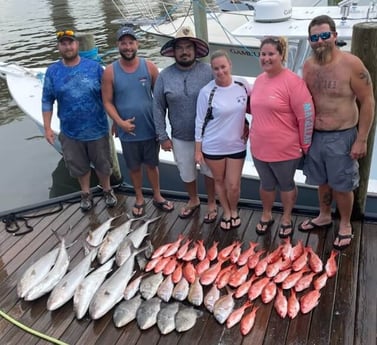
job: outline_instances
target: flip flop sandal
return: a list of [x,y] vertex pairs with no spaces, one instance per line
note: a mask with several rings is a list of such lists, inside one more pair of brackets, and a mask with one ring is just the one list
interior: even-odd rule
[[[308,232],[314,230],[322,229],[326,229],[332,226],[332,222],[326,224],[320,225],[316,224],[312,219],[307,219],[305,220],[299,224],[298,229],[299,231],[304,232]],[[303,224],[305,226],[309,228],[303,228]],[[304,224],[305,222],[305,225]]]
[[196,204],[198,205],[190,206],[184,206],[182,211],[179,215],[179,216],[181,219],[185,219],[191,217],[195,211],[199,208],[200,208],[200,204]]
[[240,227],[241,224],[241,220],[239,216],[235,217],[231,217],[231,228],[234,228],[232,229]]
[[[343,234],[338,234],[335,240],[338,239],[338,243],[342,241],[343,240],[349,239],[353,240],[351,239],[355,236],[353,234],[341,235]],[[344,245],[337,245],[333,244],[333,246],[335,249],[340,251],[346,248],[350,245],[352,241],[351,240],[350,242]]]
[[145,212],[145,201],[141,204],[137,204],[135,203],[133,207],[133,208],[137,209],[138,212],[137,213],[133,210],[132,209],[132,214],[135,218],[139,218],[143,216],[144,216]]
[[272,219],[268,221],[264,221],[260,220],[258,224],[259,224],[261,228],[265,228],[264,227],[266,228],[263,230],[258,229],[257,225],[255,229],[258,235],[263,235],[267,233],[267,232],[273,224],[274,223],[274,219]]
[[174,206],[171,208],[169,208],[169,201],[165,200],[161,202],[157,202],[156,200],[153,200],[153,205],[158,209],[165,212],[170,212],[174,210]]
[[[293,227],[293,223],[289,223],[291,224],[285,224],[287,225],[282,224],[280,225],[279,236],[281,238],[287,238],[292,236],[294,231]],[[286,230],[289,230],[287,234]]]
[[220,223],[220,227],[221,229],[226,231],[231,229],[231,219],[228,219],[222,218]]
[[203,222],[207,224],[214,223],[216,220],[218,215],[217,211],[217,207],[216,209],[207,212],[207,213],[204,218]]

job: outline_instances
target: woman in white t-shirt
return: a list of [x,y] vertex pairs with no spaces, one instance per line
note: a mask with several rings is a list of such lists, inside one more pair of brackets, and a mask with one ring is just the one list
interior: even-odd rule
[[246,155],[246,145],[248,124],[245,129],[245,116],[250,86],[245,79],[233,77],[231,73],[231,62],[226,52],[221,50],[213,53],[211,57],[211,66],[215,79],[202,88],[198,96],[195,133],[196,149],[195,159],[198,164],[206,163],[211,170],[215,183],[215,189],[223,209],[223,214],[220,224],[220,229],[227,230],[239,227],[241,222],[238,212],[238,203],[240,195],[240,185],[242,169]]

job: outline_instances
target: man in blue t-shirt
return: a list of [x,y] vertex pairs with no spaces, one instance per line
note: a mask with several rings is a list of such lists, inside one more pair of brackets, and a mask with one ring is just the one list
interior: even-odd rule
[[103,70],[99,63],[79,56],[79,43],[73,31],[69,30],[57,32],[58,49],[62,58],[48,67],[44,80],[42,100],[42,107],[45,136],[50,145],[54,143],[55,137],[51,124],[54,101],[58,104],[57,114],[60,120],[60,130],[59,139],[61,143],[65,163],[71,175],[78,179],[81,189],[81,201],[80,206],[83,211],[89,211],[92,207],[92,197],[90,191],[91,164],[93,164],[97,175],[104,191],[105,202],[108,207],[115,207],[117,200],[110,184],[110,176],[112,172],[112,165],[109,140],[109,127],[101,96],[101,81]]

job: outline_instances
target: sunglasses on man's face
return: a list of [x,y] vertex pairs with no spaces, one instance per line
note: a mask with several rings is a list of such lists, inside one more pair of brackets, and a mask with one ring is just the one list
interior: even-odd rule
[[330,38],[332,33],[329,31],[327,32],[322,32],[318,34],[313,34],[309,36],[310,41],[313,42],[318,42],[320,37],[322,40],[326,40]]

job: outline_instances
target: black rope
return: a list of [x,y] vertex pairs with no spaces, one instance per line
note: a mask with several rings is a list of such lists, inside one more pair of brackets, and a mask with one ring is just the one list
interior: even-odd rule
[[[29,216],[17,214],[12,213],[7,215],[2,218],[2,222],[5,223],[5,228],[7,232],[12,234],[15,236],[20,236],[24,235],[33,231],[35,229],[28,222],[28,220],[51,215],[61,212],[63,209],[63,205],[60,201],[58,208],[54,210],[46,212],[36,215],[27,215]],[[19,222],[24,222],[26,229],[25,231],[19,232],[20,228]]]

